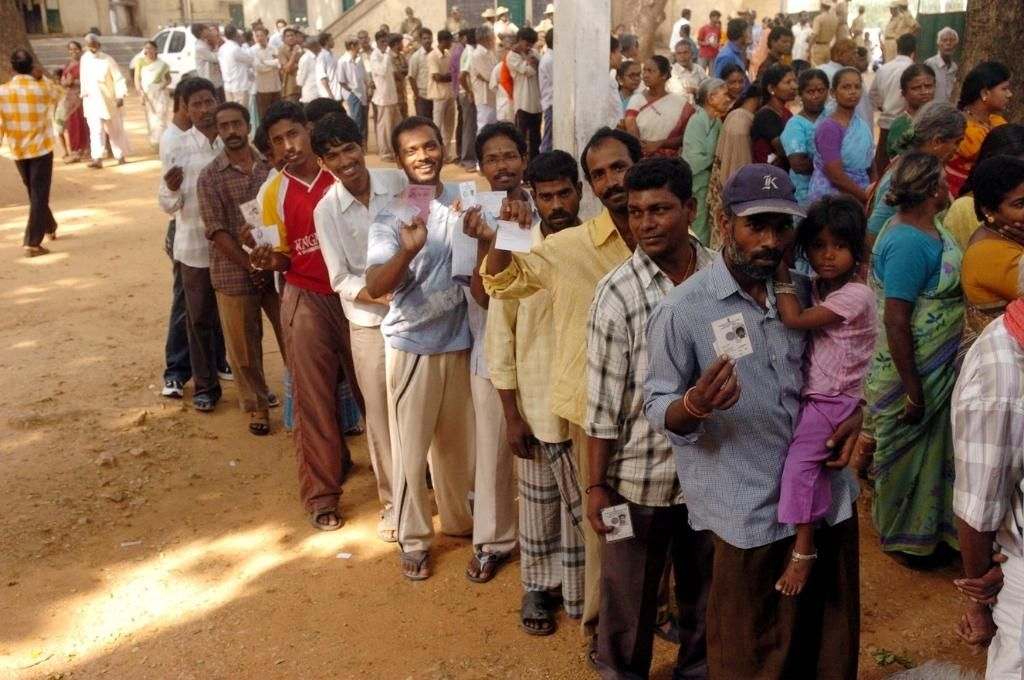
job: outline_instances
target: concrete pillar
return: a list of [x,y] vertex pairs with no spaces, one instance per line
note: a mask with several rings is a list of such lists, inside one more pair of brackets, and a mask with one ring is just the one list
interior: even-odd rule
[[[579,160],[581,151],[596,130],[608,124],[610,26],[611,0],[555,0],[554,97],[554,148],[564,150]],[[589,217],[596,213],[599,206],[587,187],[582,216]]]

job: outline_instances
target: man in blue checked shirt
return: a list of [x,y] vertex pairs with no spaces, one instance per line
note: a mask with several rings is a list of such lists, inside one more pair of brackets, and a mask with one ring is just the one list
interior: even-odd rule
[[[860,429],[860,411],[841,423],[831,438],[839,455],[827,465],[832,469],[832,507],[822,526],[817,529],[818,553],[813,573],[799,597],[786,597],[774,589],[777,577],[792,556],[793,528],[776,521],[782,465],[796,425],[800,405],[804,333],[786,328],[777,314],[772,276],[790,239],[793,217],[802,215],[786,172],[765,164],[747,165],[730,178],[723,191],[725,246],[715,261],[669,292],[647,324],[648,370],[644,385],[646,416],[654,429],[667,435],[673,446],[679,479],[694,531],[712,531],[714,546],[712,580],[706,617],[708,677],[721,678],[857,678],[859,631],[858,528],[854,503],[858,489],[853,474],[845,469]],[[723,342],[733,349],[734,359],[723,355]],[[718,338],[724,321],[733,332]]]

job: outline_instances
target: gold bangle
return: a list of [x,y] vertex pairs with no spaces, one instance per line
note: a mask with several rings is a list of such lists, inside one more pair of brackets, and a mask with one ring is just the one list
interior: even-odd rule
[[906,394],[905,397],[906,402],[910,405],[919,408],[924,408],[924,404],[919,404],[913,401],[909,395],[910,394]]
[[691,386],[683,396],[683,407],[689,414],[695,418],[702,420],[707,418],[711,415],[711,411],[704,412],[692,405],[690,397],[690,392],[696,388]]

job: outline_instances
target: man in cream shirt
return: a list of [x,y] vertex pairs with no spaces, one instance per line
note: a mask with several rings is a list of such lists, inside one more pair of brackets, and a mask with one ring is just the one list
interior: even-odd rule
[[86,51],[81,58],[80,71],[81,94],[84,114],[90,130],[91,162],[88,167],[101,168],[107,139],[109,138],[111,149],[119,164],[124,164],[129,142],[122,121],[123,102],[127,92],[127,83],[114,59],[102,51],[98,36],[89,33],[85,38]]
[[394,542],[396,526],[393,508],[392,465],[385,373],[385,343],[379,327],[388,309],[388,301],[371,299],[365,289],[365,275],[368,232],[378,213],[404,192],[407,182],[404,174],[396,170],[367,169],[361,144],[362,134],[357,124],[340,113],[327,115],[314,126],[311,140],[313,149],[322,165],[336,180],[317,205],[314,212],[315,229],[332,287],[338,294],[349,328],[356,377],[366,405],[365,422],[370,459],[377,481],[378,496],[382,506],[378,535],[383,541]]

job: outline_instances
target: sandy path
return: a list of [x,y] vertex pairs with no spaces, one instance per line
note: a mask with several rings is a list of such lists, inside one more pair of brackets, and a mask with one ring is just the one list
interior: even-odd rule
[[[81,165],[57,168],[53,203],[61,234],[50,256],[26,260],[20,250],[25,211],[23,190],[11,161],[0,162],[0,365],[4,379],[0,413],[0,591],[0,678],[88,678],[371,677],[376,678],[591,677],[576,627],[566,618],[553,638],[531,638],[518,631],[518,566],[507,567],[490,585],[472,585],[462,575],[470,551],[466,540],[440,539],[435,552],[435,577],[415,585],[400,578],[394,548],[375,539],[376,497],[362,437],[349,440],[359,467],[346,486],[341,506],[348,522],[339,533],[313,535],[298,507],[291,439],[280,430],[280,411],[273,412],[274,435],[261,440],[248,435],[230,384],[215,414],[203,415],[158,396],[170,289],[170,264],[161,249],[166,219],[155,203],[158,162],[137,152],[129,165],[94,172]],[[869,651],[877,645],[914,659],[947,658],[978,667],[951,633],[959,610],[948,570],[932,573],[910,572],[878,554],[868,523],[864,523],[862,677],[883,677],[899,667],[879,668]],[[268,332],[266,365],[280,394],[281,357]],[[654,678],[670,678],[672,648],[658,641]],[[137,151],[144,148],[138,102],[132,99],[129,125]]]

